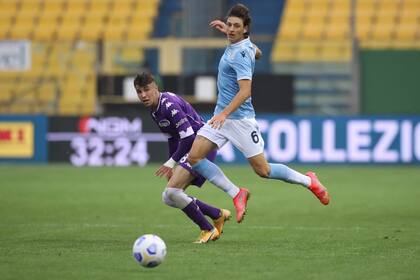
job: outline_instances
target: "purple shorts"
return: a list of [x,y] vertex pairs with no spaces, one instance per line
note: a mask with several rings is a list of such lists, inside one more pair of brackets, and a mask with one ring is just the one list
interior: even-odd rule
[[[187,154],[179,161],[179,165],[186,169],[187,170],[193,175],[195,176],[195,178],[191,183],[191,185],[196,185],[194,186],[200,187],[205,183],[206,179],[201,175],[192,169],[191,165],[186,160],[188,156],[188,154]],[[207,159],[211,161],[212,162],[214,162],[215,158],[216,158],[217,150],[214,150],[208,154]]]

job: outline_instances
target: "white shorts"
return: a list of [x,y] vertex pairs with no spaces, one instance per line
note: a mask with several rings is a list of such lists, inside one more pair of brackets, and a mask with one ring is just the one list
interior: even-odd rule
[[217,145],[219,149],[229,141],[238,149],[242,152],[245,157],[249,158],[264,152],[264,141],[260,133],[257,121],[253,118],[246,118],[244,119],[226,119],[224,125],[219,129],[214,129],[207,123],[199,130],[197,134],[206,138]]

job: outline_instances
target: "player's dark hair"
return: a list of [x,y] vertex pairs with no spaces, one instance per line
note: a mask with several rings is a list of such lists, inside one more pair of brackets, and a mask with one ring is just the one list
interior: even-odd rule
[[144,87],[155,81],[153,75],[147,72],[144,72],[140,74],[137,74],[134,80],[134,86],[139,87]]
[[237,4],[231,8],[227,16],[227,18],[230,17],[237,17],[242,19],[243,21],[244,27],[247,27],[247,31],[248,32],[244,33],[246,39],[248,37],[250,33],[251,23],[251,18],[249,9],[244,5],[239,3]]

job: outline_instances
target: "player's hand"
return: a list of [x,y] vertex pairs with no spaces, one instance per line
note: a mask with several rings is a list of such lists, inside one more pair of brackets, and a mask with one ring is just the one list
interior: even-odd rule
[[210,124],[212,128],[216,129],[220,129],[223,125],[225,121],[227,116],[225,114],[221,113],[219,114],[214,116],[210,119],[209,124]]
[[173,172],[172,173],[172,168],[162,165],[155,173],[156,176],[160,177],[165,176],[165,177],[168,181],[172,176]]
[[227,34],[227,30],[226,25],[223,21],[218,20],[215,20],[211,21],[209,25],[214,28],[225,34]]

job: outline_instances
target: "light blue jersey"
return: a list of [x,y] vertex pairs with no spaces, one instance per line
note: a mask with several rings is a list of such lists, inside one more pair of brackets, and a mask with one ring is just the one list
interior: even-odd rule
[[[249,38],[249,37],[237,43],[229,45],[226,49],[219,63],[217,80],[218,94],[217,103],[214,114],[218,114],[224,110],[228,106],[239,91],[239,86],[238,81],[243,79],[252,80],[255,64],[255,56],[256,50]],[[235,111],[227,117],[230,119],[236,119],[251,118],[255,117],[255,112],[251,102],[251,96]]]

